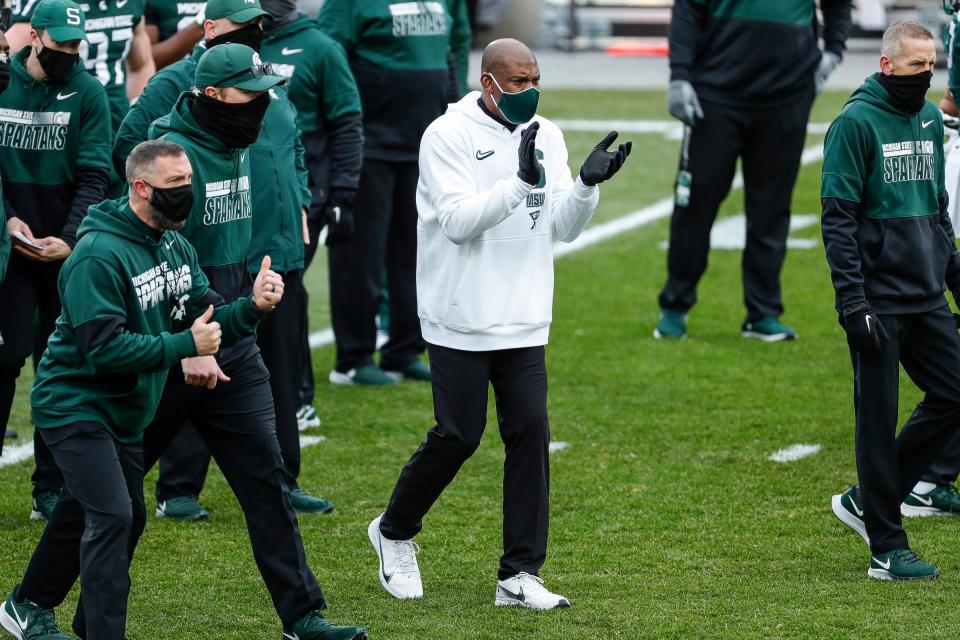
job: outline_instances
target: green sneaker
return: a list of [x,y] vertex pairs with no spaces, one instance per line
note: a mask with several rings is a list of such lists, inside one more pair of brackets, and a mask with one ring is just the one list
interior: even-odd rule
[[954,514],[960,514],[960,495],[954,485],[938,485],[930,492],[926,494],[909,493],[901,505],[902,516],[913,517],[944,516]]
[[686,338],[687,322],[687,314],[672,310],[662,309],[659,314],[658,321],[653,333],[653,337],[658,340],[667,338],[682,339]]
[[772,317],[766,317],[754,322],[745,322],[742,327],[742,336],[746,338],[754,338],[768,343],[781,341],[794,340],[798,339],[798,334],[794,329],[780,322],[778,318]]
[[195,496],[178,496],[159,503],[156,512],[157,517],[181,521],[189,521],[206,520],[209,516],[208,511],[203,507],[199,503]]
[[872,556],[870,566],[868,570],[868,577],[881,580],[933,580],[939,576],[938,569],[922,561],[909,549],[903,549]]
[[14,599],[14,594],[20,585],[16,585],[4,602],[0,614],[0,625],[19,640],[73,640],[70,636],[63,633],[56,622],[53,610],[43,608],[30,601],[18,602]]
[[427,382],[431,382],[431,374],[429,365],[419,360],[415,360],[401,371],[388,370],[384,369],[384,373],[390,377],[396,382],[404,380]]
[[833,512],[838,519],[853,530],[860,535],[868,546],[870,545],[863,518],[863,510],[861,498],[859,494],[857,486],[853,485],[845,493],[832,496],[832,508]]
[[59,497],[59,492],[53,491],[43,491],[38,493],[34,496],[32,509],[30,516],[30,520],[40,520],[49,521]]
[[336,626],[327,621],[319,611],[312,611],[296,622],[289,626],[283,626],[283,640],[367,640],[368,636],[365,628],[353,626]]
[[300,487],[291,490],[289,496],[291,504],[296,512],[301,514],[328,513],[332,512],[335,508],[332,502],[322,498],[313,496],[309,494]]
[[394,379],[389,376],[377,366],[372,364],[356,368],[344,373],[335,369],[331,371],[328,378],[330,383],[338,385],[386,386],[395,384]]

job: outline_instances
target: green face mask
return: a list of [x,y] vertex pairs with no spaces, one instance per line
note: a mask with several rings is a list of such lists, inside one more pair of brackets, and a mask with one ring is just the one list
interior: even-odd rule
[[540,92],[535,86],[515,93],[510,93],[503,91],[493,74],[488,74],[502,94],[499,102],[494,99],[494,102],[506,120],[513,124],[518,125],[524,124],[530,121],[536,113],[539,100]]

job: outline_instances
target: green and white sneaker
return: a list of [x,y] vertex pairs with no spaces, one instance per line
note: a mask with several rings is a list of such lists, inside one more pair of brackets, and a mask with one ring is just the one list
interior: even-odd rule
[[937,485],[931,492],[924,494],[910,493],[901,505],[901,514],[906,517],[922,517],[955,515],[960,514],[960,495],[954,485]]
[[863,518],[863,509],[858,490],[856,485],[852,485],[845,493],[832,496],[832,508],[833,512],[839,520],[852,529],[861,536],[866,544],[870,544]]
[[431,374],[429,365],[419,360],[415,360],[401,371],[388,370],[384,369],[384,373],[396,382],[405,380],[410,381],[431,382]]
[[282,640],[368,640],[366,628],[354,626],[337,626],[327,621],[319,611],[313,611],[291,625],[283,627]]
[[49,521],[59,497],[59,493],[54,491],[42,491],[35,495],[33,500],[33,504],[30,516],[30,520],[40,520]]
[[208,511],[203,507],[199,503],[195,496],[178,496],[159,503],[156,512],[157,517],[180,521],[189,521],[206,520],[209,516]]
[[686,338],[687,326],[687,314],[679,312],[674,310],[662,309],[659,314],[658,321],[653,333],[654,339],[682,339]]
[[72,640],[70,636],[63,633],[56,622],[53,610],[43,608],[30,601],[16,602],[14,594],[20,585],[16,585],[7,598],[0,609],[0,625],[18,640]]
[[377,366],[372,364],[352,369],[346,372],[340,372],[335,369],[331,371],[328,378],[330,383],[337,385],[385,386],[394,385],[395,381],[381,369]]
[[291,490],[289,496],[291,504],[296,512],[300,514],[329,513],[333,511],[335,507],[333,503],[321,497],[316,497],[311,495],[301,488],[298,487]]
[[868,577],[881,580],[933,580],[939,576],[938,569],[922,561],[909,549],[903,549],[872,556],[870,566],[868,570]]
[[301,432],[305,431],[310,428],[319,427],[321,422],[315,409],[311,404],[304,404],[297,412],[298,430]]
[[745,322],[742,327],[742,336],[746,338],[754,338],[768,343],[798,339],[798,334],[794,329],[780,322],[778,318],[772,317],[766,317],[754,322]]

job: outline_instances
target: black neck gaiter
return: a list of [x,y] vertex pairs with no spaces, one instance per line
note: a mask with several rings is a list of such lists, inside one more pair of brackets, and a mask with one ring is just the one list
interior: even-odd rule
[[202,94],[195,96],[189,107],[191,113],[201,128],[229,148],[246,148],[255,142],[259,136],[263,119],[270,102],[269,94],[265,92],[247,103],[229,103],[212,98]]
[[880,73],[877,80],[888,92],[894,105],[904,111],[914,114],[919,112],[923,107],[926,94],[929,90],[933,73],[928,71],[911,75],[887,75]]
[[227,33],[222,34],[205,42],[208,49],[218,45],[230,43],[242,44],[248,46],[259,53],[262,44],[263,36],[263,30],[259,24],[248,24],[248,25]]

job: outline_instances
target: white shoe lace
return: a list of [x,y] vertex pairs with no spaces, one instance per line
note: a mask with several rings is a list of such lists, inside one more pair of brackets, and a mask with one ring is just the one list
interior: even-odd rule
[[522,572],[514,576],[520,583],[527,595],[553,595],[544,585],[544,580],[538,576],[524,572]]
[[410,539],[403,541],[394,541],[394,551],[396,562],[396,573],[414,573],[418,571],[416,556],[420,551],[418,544]]

